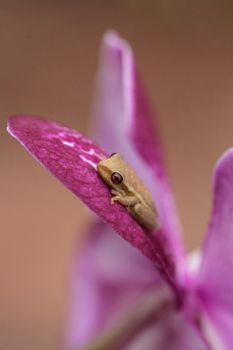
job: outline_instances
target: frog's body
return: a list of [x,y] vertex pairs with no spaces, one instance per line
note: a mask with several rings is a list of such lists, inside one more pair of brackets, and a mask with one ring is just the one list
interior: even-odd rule
[[[111,193],[114,195],[111,200],[111,202],[117,201],[124,205],[131,214],[141,225],[150,230],[159,227],[157,212],[149,191],[134,171],[123,159],[120,154],[117,153],[99,162],[97,169],[99,174],[111,189]],[[114,177],[115,173],[118,183],[114,182]]]

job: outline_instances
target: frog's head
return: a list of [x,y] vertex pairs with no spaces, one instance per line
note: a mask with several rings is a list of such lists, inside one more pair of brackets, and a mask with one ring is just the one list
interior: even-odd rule
[[109,157],[100,161],[97,166],[97,170],[99,174],[108,185],[110,187],[114,189],[119,191],[120,190],[124,191],[126,189],[125,178],[125,163],[123,159],[120,154],[116,153],[114,153]]

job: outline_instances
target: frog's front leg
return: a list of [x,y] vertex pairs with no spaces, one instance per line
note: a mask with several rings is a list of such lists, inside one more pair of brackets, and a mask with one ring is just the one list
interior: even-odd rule
[[135,205],[138,201],[136,197],[130,196],[125,196],[123,192],[122,193],[113,189],[112,188],[111,192],[114,196],[111,199],[111,204],[112,204],[116,201],[127,207],[131,207]]

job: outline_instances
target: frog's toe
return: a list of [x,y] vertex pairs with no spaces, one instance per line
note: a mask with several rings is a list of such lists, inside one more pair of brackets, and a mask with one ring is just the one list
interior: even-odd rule
[[117,197],[112,197],[111,200],[111,204],[115,204],[113,203],[118,200]]
[[112,194],[116,196],[118,193],[116,190],[112,189],[111,190],[111,194]]

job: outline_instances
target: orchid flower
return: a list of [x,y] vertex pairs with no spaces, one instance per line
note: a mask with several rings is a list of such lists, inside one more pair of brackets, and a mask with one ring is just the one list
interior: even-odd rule
[[[24,115],[14,116],[9,119],[8,130],[35,158],[88,206],[97,215],[87,232],[83,243],[73,260],[71,303],[66,345],[67,349],[81,349],[176,350],[233,349],[233,148],[225,152],[216,165],[213,182],[213,208],[203,247],[195,254],[187,254],[183,246],[180,227],[163,157],[157,128],[153,123],[152,112],[135,65],[133,54],[129,45],[114,32],[109,32],[103,38],[100,68],[97,77],[97,95],[95,99],[93,121],[95,132],[95,142],[77,132],[58,123],[40,118]],[[129,213],[124,206],[118,203],[111,204],[111,194],[109,189],[97,173],[98,162],[108,156],[113,152],[118,152],[132,166],[151,192],[158,211],[161,228],[152,232],[145,230]]]

